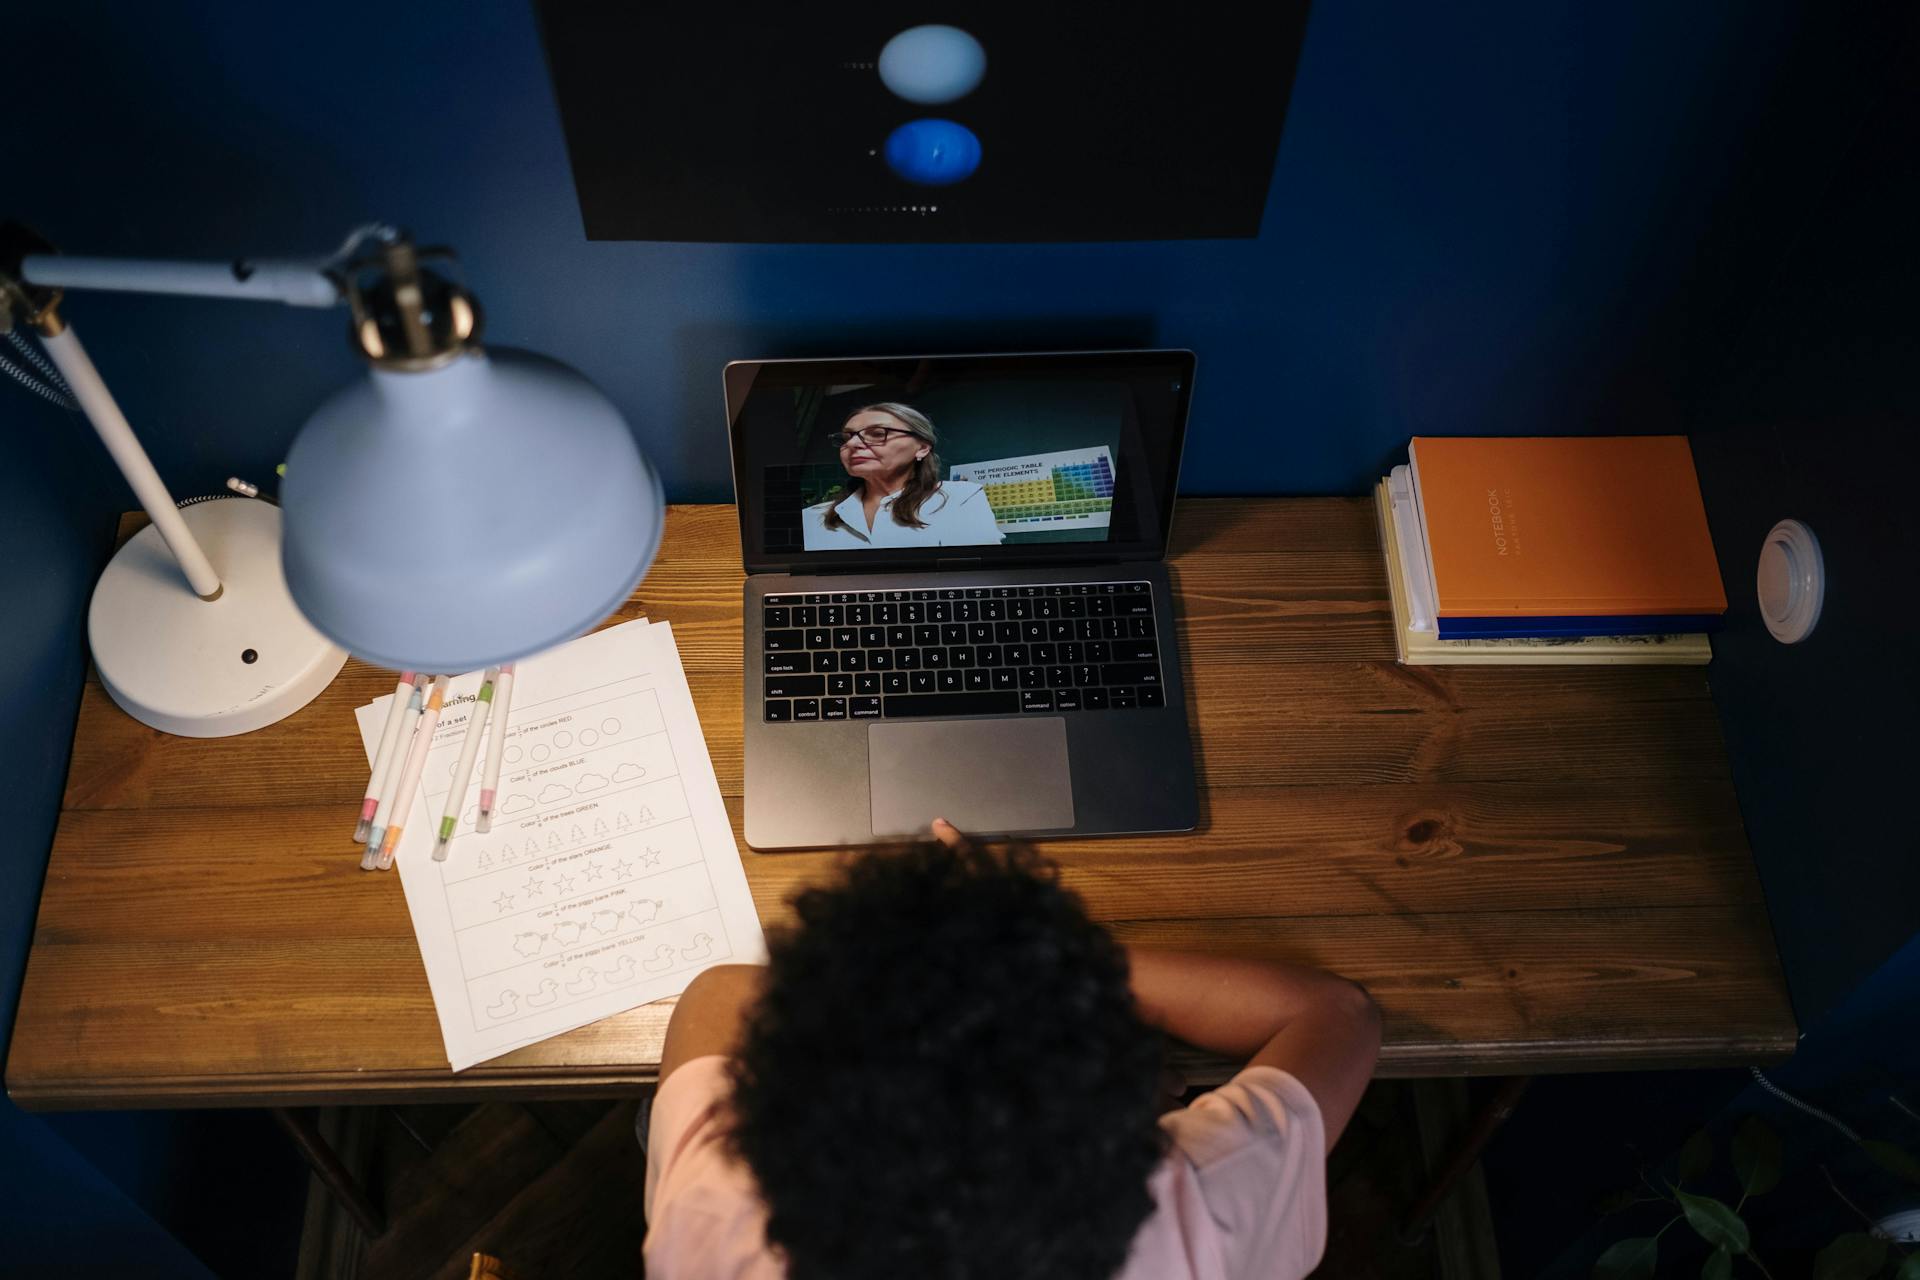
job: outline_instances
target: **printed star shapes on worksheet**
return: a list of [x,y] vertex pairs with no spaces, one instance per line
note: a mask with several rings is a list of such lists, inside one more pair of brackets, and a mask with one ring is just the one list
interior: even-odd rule
[[[670,627],[641,621],[612,627],[516,664],[512,703],[492,708],[501,768],[490,832],[472,830],[479,816],[460,763],[469,739],[457,717],[476,714],[482,671],[452,676],[447,729],[431,746],[397,866],[450,1064],[456,1070],[683,990],[694,975],[711,964],[764,958],[764,943],[729,819]],[[370,763],[378,753],[393,695],[355,710]],[[452,805],[459,814],[445,860],[431,859],[439,815]]]

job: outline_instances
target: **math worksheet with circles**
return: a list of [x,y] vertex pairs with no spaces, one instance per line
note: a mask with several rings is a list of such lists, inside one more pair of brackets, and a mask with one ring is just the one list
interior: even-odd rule
[[[717,963],[758,963],[766,956],[762,932],[669,625],[642,620],[618,625],[517,664],[510,709],[484,732],[504,735],[496,805],[488,830],[477,830],[479,797],[469,790],[443,861],[433,858],[434,840],[456,774],[485,673],[474,672],[452,679],[395,858],[453,1070],[684,990],[698,972]],[[370,760],[377,750],[393,696],[387,695],[355,713]]]

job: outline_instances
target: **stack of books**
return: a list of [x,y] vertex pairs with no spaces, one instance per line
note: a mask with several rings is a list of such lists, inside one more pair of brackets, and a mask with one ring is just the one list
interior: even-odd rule
[[1400,662],[1408,664],[1705,664],[1712,657],[1707,635],[1723,618],[1726,601],[1688,444],[1684,437],[1603,437],[1595,438],[1414,438],[1407,464],[1380,481],[1375,496],[1390,587]]

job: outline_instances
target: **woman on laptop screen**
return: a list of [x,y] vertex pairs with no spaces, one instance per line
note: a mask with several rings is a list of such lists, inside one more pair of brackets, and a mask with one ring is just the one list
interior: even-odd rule
[[848,479],[824,500],[803,511],[804,547],[808,552],[868,548],[1001,544],[1003,538],[983,487],[970,481],[941,480],[935,427],[926,415],[903,403],[887,402],[867,406],[851,414],[832,439]]

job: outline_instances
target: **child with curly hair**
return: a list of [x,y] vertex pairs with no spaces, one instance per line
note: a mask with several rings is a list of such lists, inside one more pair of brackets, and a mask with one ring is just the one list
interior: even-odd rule
[[[985,849],[939,821],[934,843],[856,856],[838,883],[797,895],[798,927],[770,939],[770,964],[709,969],[683,994],[669,1025],[651,1123],[646,1184],[647,1276],[795,1280],[1169,1280],[1304,1276],[1318,1261],[1326,1238],[1325,1158],[1367,1087],[1379,1045],[1379,1013],[1361,988],[1324,972],[1287,965],[1119,946],[1058,883],[1055,868],[1026,848]],[[1172,1112],[1162,1104],[1162,1034],[1249,1063],[1227,1084]]]

